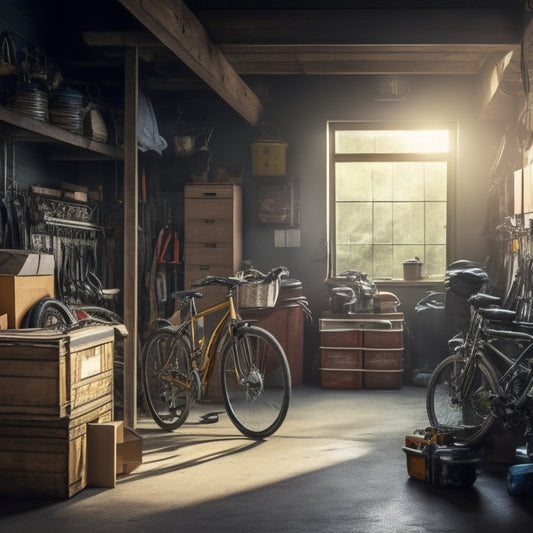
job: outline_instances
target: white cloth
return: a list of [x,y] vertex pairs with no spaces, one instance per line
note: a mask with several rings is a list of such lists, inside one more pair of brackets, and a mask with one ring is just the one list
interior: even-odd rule
[[144,151],[153,150],[162,155],[162,151],[167,148],[168,145],[166,141],[159,133],[157,122],[151,101],[139,90],[138,105],[138,137],[137,142],[139,150]]

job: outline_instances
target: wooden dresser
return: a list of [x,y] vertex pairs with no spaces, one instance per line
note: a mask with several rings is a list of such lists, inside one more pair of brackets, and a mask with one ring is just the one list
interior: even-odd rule
[[[186,184],[185,189],[184,216],[184,288],[189,289],[193,281],[208,275],[232,276],[239,270],[242,257],[242,195],[240,186],[231,184]],[[198,308],[203,309],[223,298],[225,288],[215,286],[201,289],[205,295],[203,299],[198,300]]]

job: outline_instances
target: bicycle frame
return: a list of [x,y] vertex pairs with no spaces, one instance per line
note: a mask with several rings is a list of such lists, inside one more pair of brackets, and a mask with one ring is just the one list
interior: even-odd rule
[[[517,332],[505,330],[497,330],[486,327],[485,332],[486,337],[484,344],[489,350],[491,354],[494,354],[508,366],[507,370],[498,378],[498,384],[503,392],[505,388],[515,376],[517,371],[525,359],[533,356],[533,336],[523,332]],[[527,344],[516,358],[512,359],[505,354],[493,344],[501,339],[509,339],[517,341],[525,341]],[[514,402],[514,407],[520,407],[524,404],[525,400],[533,385],[533,367],[528,368],[525,365],[522,370],[527,371],[527,383],[520,395]],[[488,364],[492,366],[490,361],[484,361]]]
[[[215,366],[216,354],[216,349],[220,344],[220,340],[223,333],[224,326],[228,326],[227,334],[232,337],[232,329],[231,325],[235,323],[238,317],[235,306],[232,289],[230,289],[226,300],[209,307],[202,311],[197,312],[194,297],[191,297],[189,303],[190,307],[189,318],[177,328],[181,330],[187,330],[191,341],[191,348],[190,355],[192,364],[198,363],[197,368],[193,368],[193,373],[195,373],[200,386],[198,392],[199,398],[204,393]],[[218,321],[215,327],[209,337],[207,345],[203,344],[204,337],[198,338],[197,333],[199,329],[198,325],[201,320],[219,311],[224,311],[223,315]],[[193,386],[191,381],[185,382],[178,378],[168,376],[167,379],[178,384],[183,387],[189,389]],[[176,337],[176,343],[181,336],[178,334]]]

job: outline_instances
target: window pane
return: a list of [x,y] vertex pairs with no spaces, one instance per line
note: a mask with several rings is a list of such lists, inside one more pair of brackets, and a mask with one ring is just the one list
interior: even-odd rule
[[425,239],[428,244],[446,244],[446,204],[442,202],[432,202],[425,205],[425,231],[426,235]]
[[387,163],[374,162],[370,163],[363,163],[366,165],[371,165],[372,173],[372,199],[375,201],[391,201],[393,196],[393,167],[392,163]]
[[337,163],[335,166],[336,179],[335,183],[336,187],[336,197],[337,201],[359,200],[372,200],[372,165],[365,163]]
[[360,203],[341,203],[337,204],[336,216],[337,214],[336,230],[337,244],[371,244],[372,240],[372,203]]
[[373,232],[374,236],[373,241],[376,243],[390,244],[393,242],[392,227],[392,208],[393,204],[389,202],[390,203],[374,203],[373,208]]
[[393,242],[396,244],[424,244],[424,204],[417,202],[403,202],[401,203],[395,203],[393,209],[393,217],[392,221],[393,227]]
[[423,163],[419,162],[411,163],[395,163],[393,166],[393,201],[424,200],[424,170]]
[[424,162],[425,170],[424,174],[425,180],[425,200],[442,201],[446,201],[447,197],[447,164],[444,162]]
[[376,245],[374,248],[373,269],[372,278],[385,278],[390,277],[393,267],[393,251],[394,247],[391,245]]
[[338,274],[348,270],[354,270],[367,273],[371,278],[372,266],[372,246],[368,245],[341,245],[337,247],[337,255],[336,259],[337,267],[336,269]]
[[443,278],[446,270],[446,245],[427,245],[425,251],[426,264],[423,267],[423,273],[424,277]]
[[339,154],[359,153],[447,153],[449,149],[449,134],[447,130],[344,130],[335,132],[335,152]]

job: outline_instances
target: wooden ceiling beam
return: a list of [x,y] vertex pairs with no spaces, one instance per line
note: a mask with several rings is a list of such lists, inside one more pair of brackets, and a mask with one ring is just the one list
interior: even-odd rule
[[195,9],[195,15],[202,25],[207,28],[212,39],[220,45],[238,43],[288,44],[292,43],[311,44],[317,43],[332,44],[350,43],[371,44],[494,44],[520,44],[522,24],[521,14],[504,8],[406,9],[284,9]]
[[259,99],[240,77],[216,46],[210,40],[204,28],[184,4],[181,0],[117,0],[158,39],[238,113],[252,125],[256,125],[259,121],[262,109]]

